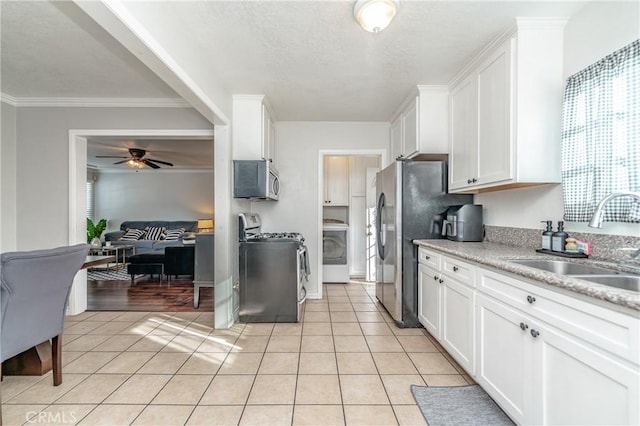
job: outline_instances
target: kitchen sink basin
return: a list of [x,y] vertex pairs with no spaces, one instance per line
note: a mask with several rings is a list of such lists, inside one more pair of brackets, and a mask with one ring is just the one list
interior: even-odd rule
[[640,292],[640,276],[634,275],[577,275],[572,277],[600,284],[621,289],[634,291],[636,292]]
[[617,272],[605,268],[589,265],[558,260],[530,259],[524,259],[520,260],[511,260],[511,262],[521,265],[543,270],[562,275],[617,275]]

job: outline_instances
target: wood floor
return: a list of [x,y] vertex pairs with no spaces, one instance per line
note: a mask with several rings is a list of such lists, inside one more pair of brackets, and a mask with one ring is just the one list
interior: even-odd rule
[[167,312],[213,312],[213,288],[201,288],[200,293],[199,309],[193,309],[193,282],[191,278],[187,277],[172,278],[168,283],[165,278],[161,283],[157,278],[151,279],[147,276],[136,278],[135,285],[132,285],[130,280],[122,281],[87,281],[87,288],[88,310],[101,311],[144,311]]

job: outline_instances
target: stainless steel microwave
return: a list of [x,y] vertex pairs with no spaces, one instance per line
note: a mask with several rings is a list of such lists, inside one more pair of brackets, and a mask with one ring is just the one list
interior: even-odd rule
[[278,200],[280,189],[279,177],[278,173],[269,160],[234,160],[233,164],[234,182],[234,198],[241,198],[259,200]]

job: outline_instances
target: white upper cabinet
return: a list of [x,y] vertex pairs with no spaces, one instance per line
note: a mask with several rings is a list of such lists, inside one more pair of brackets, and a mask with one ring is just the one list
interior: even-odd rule
[[393,115],[391,122],[390,147],[391,156],[390,163],[399,157],[410,158],[421,153],[446,153],[448,137],[447,121],[448,99],[448,86],[417,86],[416,90],[402,103]]
[[473,193],[560,182],[561,120],[561,105],[563,85],[562,64],[563,27],[567,21],[561,19],[530,19],[518,18],[516,26],[497,38],[452,81],[449,109],[450,192]]
[[331,206],[349,206],[349,156],[324,156],[324,205]]
[[403,122],[402,115],[392,122],[390,131],[391,131],[390,139],[391,145],[391,156],[390,161],[393,161],[398,158],[402,156],[403,144],[402,135],[403,137],[403,132],[402,128]]
[[450,101],[450,118],[451,122],[450,137],[451,143],[449,156],[450,188],[460,188],[472,183],[470,178],[475,172],[475,160],[477,156],[477,126],[476,103],[477,91],[475,79],[469,77],[451,90]]
[[232,126],[233,134],[233,159],[238,160],[248,160],[267,159],[274,162],[275,156],[275,129],[273,124],[274,116],[268,105],[264,95],[233,95],[233,122]]
[[262,158],[270,160],[275,163],[275,129],[272,118],[267,105],[263,104],[262,107],[262,124],[263,128],[262,137]]

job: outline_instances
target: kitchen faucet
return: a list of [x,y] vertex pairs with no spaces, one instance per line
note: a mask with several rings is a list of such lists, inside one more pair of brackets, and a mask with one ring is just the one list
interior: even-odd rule
[[[604,214],[604,208],[609,201],[615,198],[625,196],[629,196],[634,198],[640,202],[640,192],[624,191],[612,193],[603,198],[598,204],[589,222],[588,226],[594,228],[601,228]],[[629,248],[626,250],[632,250],[634,251],[630,256],[632,260],[630,263],[622,262],[624,265],[638,267],[636,265],[640,258],[640,249],[636,248]]]
[[604,212],[604,208],[609,201],[615,198],[626,196],[630,196],[634,198],[640,202],[640,192],[625,191],[621,191],[612,193],[603,198],[598,204],[589,222],[588,226],[594,228],[601,228],[603,220]]

